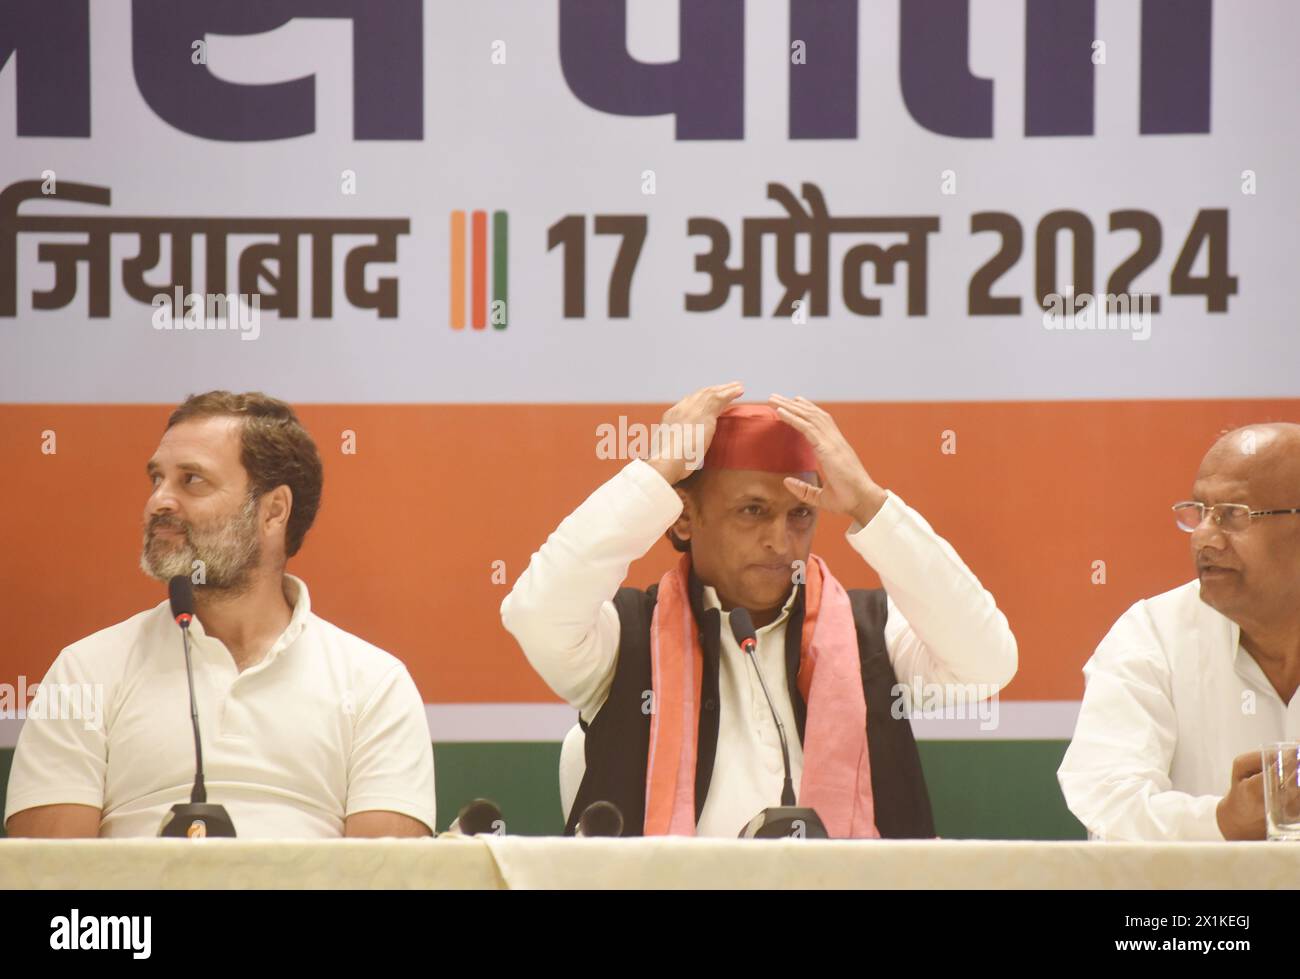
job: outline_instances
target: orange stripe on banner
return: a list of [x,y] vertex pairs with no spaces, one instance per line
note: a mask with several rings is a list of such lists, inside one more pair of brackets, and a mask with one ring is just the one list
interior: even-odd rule
[[[1199,459],[1218,431],[1254,420],[1300,417],[1299,400],[1250,401],[880,404],[827,405],[875,478],[915,507],[948,539],[996,597],[1020,640],[1021,669],[1007,696],[1023,700],[1073,700],[1082,694],[1081,665],[1116,617],[1136,599],[1165,590],[1193,577],[1187,537],[1174,528],[1167,506],[1187,495]],[[319,614],[406,660],[426,702],[527,702],[554,699],[500,624],[498,606],[510,586],[493,580],[500,568],[510,584],[561,519],[622,464],[596,457],[598,424],[658,421],[663,406],[524,405],[305,405],[299,412],[320,445],[326,472],[323,508],[291,570],[307,579]],[[161,601],[165,590],[139,573],[140,517],[149,489],[142,469],[162,433],[169,407],[128,405],[0,405],[0,457],[6,462],[0,505],[0,683],[41,676],[61,646]],[[844,542],[845,519],[823,514],[816,547],[848,588],[875,585],[878,580]],[[632,567],[628,582],[644,587],[658,579],[674,557],[663,541]],[[340,432],[356,432],[357,454],[340,453]],[[57,435],[57,454],[41,454],[42,431]],[[1105,561],[1107,583],[1091,584],[1093,561]],[[956,433],[956,454],[940,452],[945,429]]]
[[451,216],[450,236],[451,242],[450,267],[450,323],[452,328],[458,330],[464,329],[466,320],[465,278],[466,272],[466,216],[464,211],[452,211]]
[[487,290],[488,286],[487,271],[487,236],[486,211],[473,211],[472,216],[472,263],[473,275],[472,298],[472,327],[477,330],[485,329],[486,323]]

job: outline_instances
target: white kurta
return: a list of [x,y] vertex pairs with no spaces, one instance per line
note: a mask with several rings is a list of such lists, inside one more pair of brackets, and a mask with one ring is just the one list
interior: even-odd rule
[[[596,491],[562,523],[532,559],[501,607],[503,621],[541,677],[589,723],[607,699],[617,663],[619,623],[612,597],[623,582],[630,564],[649,550],[678,518],[683,505],[675,490],[648,464],[636,459]],[[1003,613],[949,544],[936,534],[922,517],[892,494],[866,527],[852,526],[846,535],[851,546],[877,571],[888,593],[886,647],[901,682],[981,684],[1000,690],[1015,675],[1018,649]],[[700,835],[734,837],[760,809],[780,804],[783,770],[778,735],[752,665],[736,645],[724,613],[721,633],[719,734],[711,786],[696,830]],[[803,760],[784,672],[784,646],[788,607],[777,620],[758,630],[757,657],[788,737],[796,792]],[[718,608],[716,593],[706,588],[705,603]]]
[[[313,614],[305,583],[286,574],[286,595],[294,605],[289,624],[262,660],[240,673],[228,649],[195,618],[190,627],[195,693],[199,711],[208,801],[226,806],[240,838],[322,838],[342,836],[346,817],[361,811],[390,809],[435,827],[434,760],[422,698],[402,662]],[[100,716],[61,710],[61,717],[29,717],[22,726],[10,775],[5,816],[32,807],[71,802],[101,809],[101,837],[155,836],[170,806],[190,799],[195,763],[182,637],[165,603],[72,644],[60,653],[42,683],[64,690],[95,690]]]
[[1215,807],[1228,790],[1233,758],[1271,742],[1300,738],[1300,693],[1285,705],[1252,656],[1241,647],[1239,626],[1200,600],[1198,580],[1135,604],[1120,617],[1085,666],[1086,689],[1075,733],[1057,776],[1071,812],[1098,838],[1120,840],[1222,840]]

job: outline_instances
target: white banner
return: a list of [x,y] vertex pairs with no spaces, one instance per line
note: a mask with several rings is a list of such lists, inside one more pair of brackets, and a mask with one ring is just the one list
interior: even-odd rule
[[[701,384],[741,378],[756,398],[774,390],[826,400],[993,400],[1295,396],[1300,340],[1292,299],[1300,217],[1298,113],[1300,6],[1292,1],[878,0],[722,0],[679,5],[658,0],[477,0],[473,3],[278,2],[262,4],[96,1],[85,25],[22,0],[0,17],[0,259],[0,400],[15,402],[172,402],[203,388],[263,389],[294,402],[666,402]],[[224,320],[210,299],[245,295]]]

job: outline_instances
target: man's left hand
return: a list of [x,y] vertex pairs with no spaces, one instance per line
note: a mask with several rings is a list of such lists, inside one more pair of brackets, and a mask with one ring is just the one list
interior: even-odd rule
[[787,477],[784,481],[786,487],[803,502],[829,511],[848,514],[860,524],[866,525],[885,502],[887,495],[872,479],[828,412],[802,397],[791,399],[774,393],[769,400],[780,418],[806,437],[816,453],[824,482],[819,488],[799,478]]

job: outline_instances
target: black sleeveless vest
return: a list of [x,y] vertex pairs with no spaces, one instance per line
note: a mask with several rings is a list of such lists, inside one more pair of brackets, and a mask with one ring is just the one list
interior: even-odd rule
[[[625,820],[624,836],[639,836],[644,834],[645,788],[651,721],[650,627],[657,595],[657,584],[646,591],[622,587],[615,596],[621,631],[617,665],[608,698],[591,724],[579,721],[585,733],[586,770],[564,831],[573,835],[579,816],[590,803],[603,800],[617,804]],[[935,836],[931,808],[918,752],[908,718],[892,715],[893,688],[897,681],[885,646],[886,594],[882,589],[849,591],[858,641],[863,686],[867,707],[867,728],[875,821],[882,838],[925,838]],[[701,815],[711,781],[719,728],[719,666],[721,617],[717,609],[703,609],[703,587],[692,572],[687,590],[703,653],[702,684],[699,712],[695,797],[696,821]],[[807,709],[797,685],[804,606],[804,587],[799,585],[786,630],[785,655],[787,687],[794,712],[799,740],[803,742]]]

